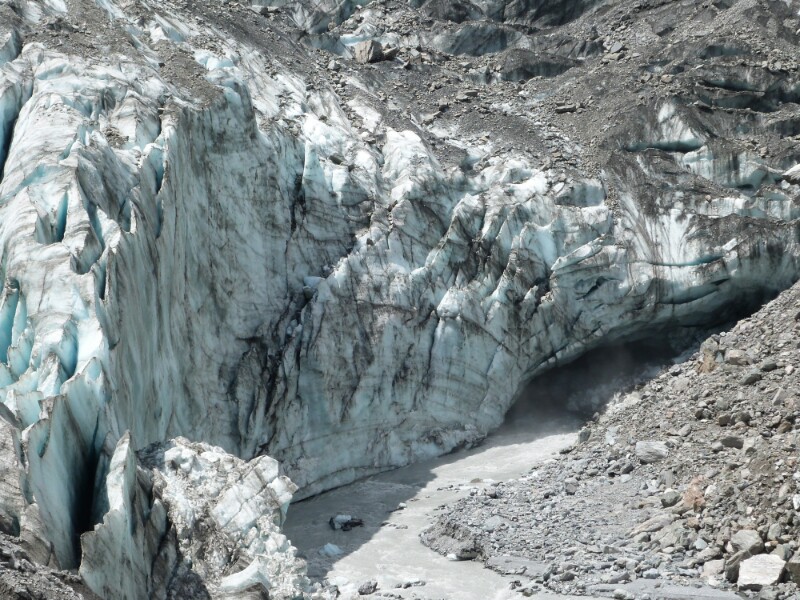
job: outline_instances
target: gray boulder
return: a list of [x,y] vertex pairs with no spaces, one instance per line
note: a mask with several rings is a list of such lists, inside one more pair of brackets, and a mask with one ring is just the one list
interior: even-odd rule
[[354,45],[354,57],[357,62],[363,64],[374,63],[383,60],[383,50],[381,44],[373,40],[368,40]]
[[731,537],[731,543],[735,550],[744,552],[751,556],[762,553],[764,549],[764,544],[759,533],[753,530],[744,529],[739,531]]
[[738,588],[741,590],[753,590],[758,591],[763,587],[777,584],[780,580],[784,572],[786,563],[776,555],[759,555],[744,560],[741,564],[739,570]]
[[658,441],[640,441],[636,443],[635,450],[636,455],[642,463],[648,464],[657,462],[667,457],[669,453],[666,443]]

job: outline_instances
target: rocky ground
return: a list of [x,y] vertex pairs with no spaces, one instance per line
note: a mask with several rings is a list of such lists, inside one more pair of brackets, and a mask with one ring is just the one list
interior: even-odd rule
[[557,459],[520,478],[478,488],[473,495],[441,510],[434,527],[423,535],[423,542],[456,560],[483,560],[490,569],[519,573],[519,590],[524,596],[543,589],[572,593],[610,593],[626,598],[625,583],[640,579],[685,583],[701,581],[723,589],[737,589],[762,598],[796,598],[799,592],[800,477],[797,440],[800,352],[798,341],[800,286],[795,286],[731,329],[709,337],[689,360],[664,369],[657,377],[632,389],[589,422],[580,435],[580,442]]
[[56,598],[67,600],[99,600],[83,582],[76,573],[48,568],[36,563],[18,543],[13,537],[0,533],[0,598],[19,600],[50,600]]

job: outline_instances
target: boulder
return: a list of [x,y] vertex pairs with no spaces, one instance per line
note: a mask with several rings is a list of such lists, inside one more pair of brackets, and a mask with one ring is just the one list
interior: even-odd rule
[[355,518],[350,515],[339,514],[334,516],[329,519],[329,526],[335,530],[349,531],[355,527],[363,526],[363,520],[359,518]]
[[796,583],[800,583],[800,553],[796,553],[786,564],[786,569],[789,578],[792,582]]
[[742,378],[740,382],[743,385],[750,385],[759,381],[763,378],[762,373],[757,370],[752,370],[745,374]]
[[740,565],[739,569],[738,588],[741,590],[753,590],[757,591],[766,586],[770,586],[778,584],[784,572],[786,564],[782,559],[774,555],[758,555],[744,560]]
[[675,515],[668,513],[661,513],[645,521],[636,527],[631,531],[631,535],[636,535],[642,533],[652,533],[658,531],[671,524],[676,519]]
[[720,559],[716,560],[712,560],[707,562],[703,565],[702,578],[707,581],[717,580],[721,578],[724,570],[724,560]]
[[369,40],[356,44],[353,49],[356,62],[363,64],[373,63],[381,61],[384,58],[383,51],[381,44],[373,40]]
[[573,495],[577,492],[579,485],[577,479],[573,478],[569,478],[565,480],[564,485],[565,493],[569,495]]
[[741,564],[749,556],[740,550],[726,559],[724,563],[724,574],[726,579],[731,582],[736,582],[739,576],[739,572]]
[[692,480],[687,488],[684,492],[682,500],[683,505],[688,507],[695,511],[699,511],[706,505],[706,501],[703,489],[703,485],[704,481],[702,477],[697,477],[692,479]]
[[720,439],[720,443],[725,447],[730,448],[742,449],[744,445],[744,441],[741,437],[730,435],[724,437]]
[[648,464],[657,462],[667,457],[669,453],[666,443],[658,441],[640,441],[636,443],[635,450],[636,455],[642,463]]
[[737,349],[729,349],[725,354],[725,363],[738,366],[744,366],[750,364],[750,359],[744,351]]
[[667,489],[661,497],[661,503],[663,507],[668,508],[676,505],[681,499],[681,494],[673,489]]
[[762,553],[764,549],[764,544],[759,533],[753,530],[744,529],[737,532],[731,539],[731,543],[736,551],[741,551],[751,556]]

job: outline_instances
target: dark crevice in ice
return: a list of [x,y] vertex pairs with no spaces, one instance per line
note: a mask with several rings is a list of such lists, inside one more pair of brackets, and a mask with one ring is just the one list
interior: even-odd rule
[[636,332],[628,336],[592,349],[537,376],[521,386],[514,404],[507,413],[506,424],[525,421],[530,414],[541,410],[541,404],[558,399],[558,409],[583,420],[589,419],[596,411],[602,411],[620,390],[629,389],[652,377],[666,366],[687,359],[709,335],[729,328],[736,322],[753,314],[778,294],[779,290],[762,289],[742,294],[736,301],[729,303],[695,323],[674,324],[656,329]]

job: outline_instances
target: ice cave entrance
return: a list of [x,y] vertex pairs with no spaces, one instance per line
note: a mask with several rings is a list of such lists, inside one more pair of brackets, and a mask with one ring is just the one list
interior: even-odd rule
[[503,426],[493,435],[508,436],[543,436],[576,430],[585,422],[626,393],[657,375],[662,368],[686,359],[697,349],[704,336],[695,336],[677,341],[668,341],[662,335],[635,342],[606,346],[590,351],[573,361],[547,372],[524,384],[507,414]]
[[659,374],[662,369],[687,360],[700,348],[700,344],[711,335],[730,329],[739,321],[748,317],[777,296],[780,290],[769,288],[755,288],[744,291],[738,299],[710,312],[698,312],[693,322],[676,323],[651,332],[641,333],[632,341],[608,344],[592,350],[570,362],[546,372],[522,384],[514,402],[505,417],[504,424],[489,437],[516,435],[530,438],[577,430],[587,421],[623,396]]

